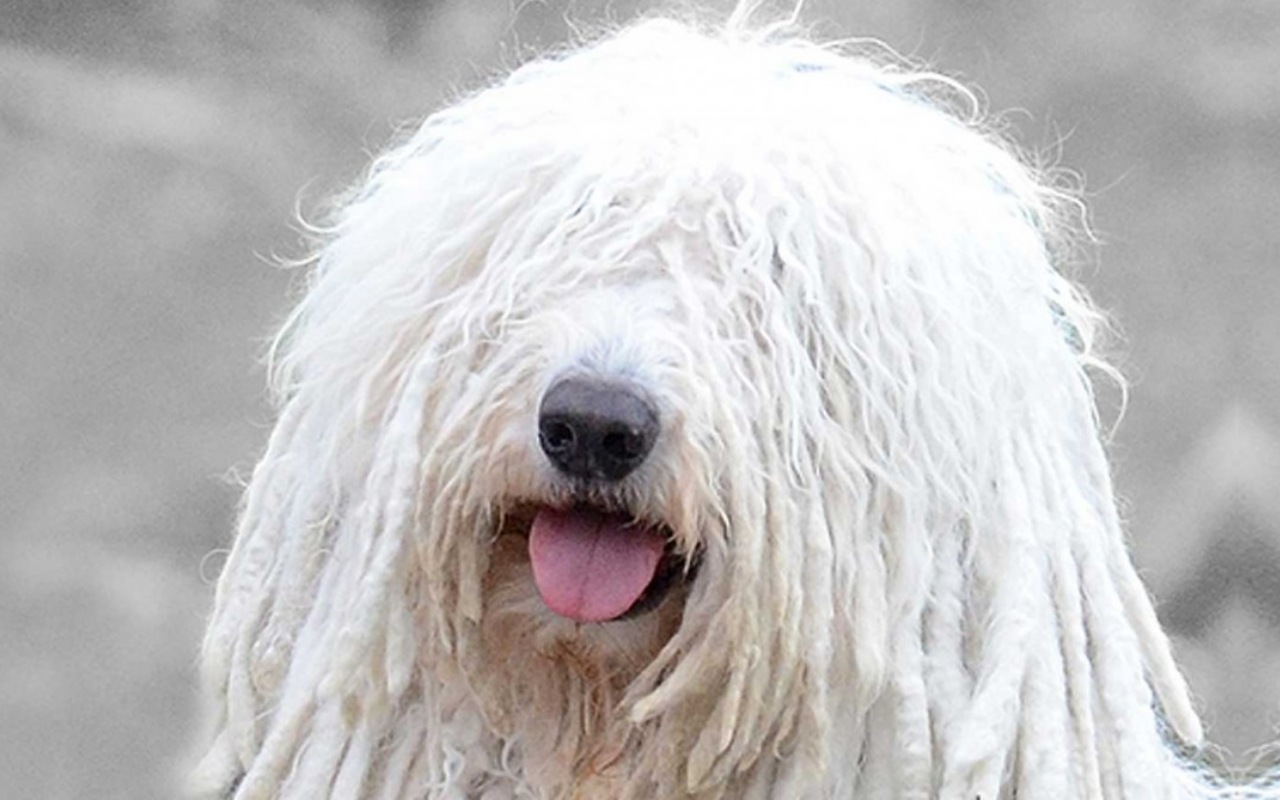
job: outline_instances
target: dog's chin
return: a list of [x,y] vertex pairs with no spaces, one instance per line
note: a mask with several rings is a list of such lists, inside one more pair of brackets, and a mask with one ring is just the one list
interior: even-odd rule
[[[697,578],[700,564],[698,554],[681,554],[668,527],[659,524],[654,527],[663,532],[666,542],[651,578],[637,598],[620,613],[603,620],[584,621],[556,613],[546,604],[537,586],[530,551],[530,539],[534,521],[545,504],[520,502],[511,504],[501,516],[502,522],[494,537],[485,582],[485,619],[486,639],[512,655],[511,648],[522,650],[524,655],[562,659],[570,652],[574,661],[588,662],[611,671],[620,668],[642,668],[679,627],[691,586]],[[576,506],[577,510],[595,514],[623,515],[627,512],[612,508]]]

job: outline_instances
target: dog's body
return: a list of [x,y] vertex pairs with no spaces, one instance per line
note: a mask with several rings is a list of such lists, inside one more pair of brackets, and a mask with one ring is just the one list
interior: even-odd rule
[[1066,199],[946,104],[967,98],[950,83],[797,42],[745,34],[738,23],[710,36],[671,22],[649,22],[563,58],[526,65],[501,84],[432,116],[409,142],[384,156],[338,218],[279,351],[282,416],[252,483],[205,646],[205,667],[216,702],[213,741],[199,773],[208,790],[241,798],[977,798],[1166,798],[1201,792],[1160,736],[1160,718],[1180,743],[1197,744],[1200,724],[1122,542],[1087,378],[1097,317],[1054,266],[1067,248]]

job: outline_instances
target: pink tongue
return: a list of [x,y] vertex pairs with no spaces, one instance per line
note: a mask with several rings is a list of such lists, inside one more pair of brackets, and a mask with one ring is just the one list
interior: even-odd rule
[[665,546],[664,537],[655,529],[632,523],[623,517],[586,510],[557,511],[543,507],[535,516],[530,535],[529,550],[536,584],[545,603],[553,612],[580,622],[595,622],[613,619],[625,613],[640,597],[652,581]]

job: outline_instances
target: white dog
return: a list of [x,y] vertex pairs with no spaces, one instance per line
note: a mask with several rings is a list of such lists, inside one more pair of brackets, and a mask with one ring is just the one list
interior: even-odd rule
[[741,10],[720,31],[650,20],[574,52],[524,65],[498,84],[431,116],[408,142],[382,156],[335,220],[276,353],[281,417],[249,488],[238,538],[221,580],[203,657],[215,706],[213,738],[198,773],[205,791],[240,798],[1168,798],[1206,791],[1173,753],[1202,739],[1198,718],[1123,543],[1088,380],[1098,317],[1058,269],[1070,254],[1073,202],[985,132],[965,91],[946,80],[747,27]]

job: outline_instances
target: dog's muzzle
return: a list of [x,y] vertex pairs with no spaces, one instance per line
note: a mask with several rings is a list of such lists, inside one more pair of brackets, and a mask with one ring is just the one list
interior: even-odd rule
[[659,521],[642,520],[620,502],[619,484],[639,468],[652,451],[661,429],[657,409],[640,387],[623,379],[571,375],[554,382],[542,398],[538,414],[538,435],[541,450],[560,477],[568,479],[570,502],[535,506],[528,528],[530,562],[540,595],[551,612],[578,622],[603,622],[625,618],[657,606],[683,571],[672,546],[671,531]]

